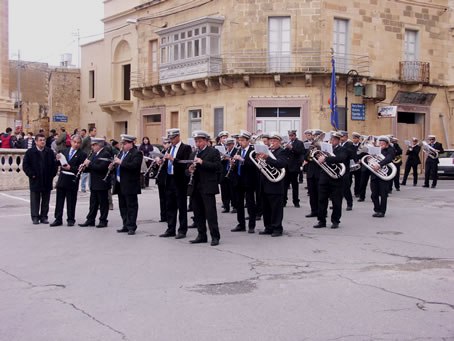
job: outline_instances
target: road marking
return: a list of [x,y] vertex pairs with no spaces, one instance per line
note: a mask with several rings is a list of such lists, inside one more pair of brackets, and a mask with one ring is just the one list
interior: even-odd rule
[[28,216],[31,214],[27,213],[29,214],[25,214],[9,215],[2,215],[2,218],[9,217],[17,217]]
[[[10,198],[22,201],[29,203],[30,203],[30,200],[29,199],[25,199],[20,197],[13,196],[8,194],[2,193],[0,193],[0,195]],[[50,208],[54,209],[56,207],[52,205],[49,205],[49,209]]]

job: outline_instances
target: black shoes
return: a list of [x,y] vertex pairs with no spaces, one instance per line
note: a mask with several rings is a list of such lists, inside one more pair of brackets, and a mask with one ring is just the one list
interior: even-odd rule
[[339,223],[332,223],[331,228],[331,229],[335,229],[339,228]]
[[300,204],[298,203],[294,203],[294,207],[296,208],[300,208]]
[[63,225],[61,221],[57,221],[57,220],[49,224],[49,226],[54,227]]
[[346,209],[346,211],[352,211],[352,206],[347,206]]
[[283,235],[282,231],[273,231],[271,235],[271,237],[279,237]]
[[306,218],[317,217],[317,214],[313,213],[312,213],[305,215]]
[[135,235],[135,231],[133,230],[129,230],[127,234],[130,235]]
[[360,198],[356,201],[360,202],[364,202],[366,200],[364,198]]
[[67,222],[67,226],[70,227],[74,226],[75,224],[75,222],[73,221],[69,221],[71,222]]
[[429,185],[424,185],[421,187],[425,188],[429,188]]
[[78,226],[82,227],[86,227],[91,226],[91,227],[95,226],[95,223],[93,222],[89,222],[87,221],[81,224],[78,224]]
[[129,231],[129,230],[123,227],[122,229],[118,229],[117,232],[120,233],[128,233]]
[[231,213],[237,213],[237,209],[235,208],[234,207],[231,211]]
[[38,225],[40,223],[38,218],[32,218],[32,222],[34,225]]
[[406,186],[406,184],[407,183],[403,182],[399,184],[402,186]]
[[272,235],[273,232],[265,229],[265,230],[259,232],[259,235]]
[[436,188],[436,186],[434,185],[432,185],[431,188]]
[[106,222],[101,222],[103,223],[99,222],[97,226],[96,224],[96,228],[104,228],[108,226]]
[[167,219],[160,219],[159,222],[167,222]]
[[158,236],[164,238],[174,237],[177,235],[175,234],[177,233],[173,232],[166,231],[166,232]]
[[400,191],[400,188],[396,188],[396,191]]
[[208,238],[204,237],[197,236],[196,239],[190,241],[191,245],[192,244],[207,243],[207,239]]
[[248,233],[252,234],[255,233],[255,228],[249,228],[248,231]]
[[182,239],[186,238],[186,234],[182,233],[178,233],[175,237],[175,239]]
[[49,222],[47,218],[43,218],[45,219],[40,219],[41,224],[49,224]]
[[211,246],[215,246],[219,245],[219,239],[212,239],[210,246],[211,244]]
[[261,219],[261,215],[256,215],[256,221],[262,220]]
[[326,223],[322,222],[318,222],[317,224],[312,227],[315,228],[322,228],[326,227]]
[[385,216],[384,213],[380,212],[377,212],[373,214],[372,217],[379,217],[380,218]]
[[246,228],[238,224],[235,228],[231,229],[231,232],[239,232],[246,231]]
[[225,208],[220,212],[223,213],[229,213],[230,210]]

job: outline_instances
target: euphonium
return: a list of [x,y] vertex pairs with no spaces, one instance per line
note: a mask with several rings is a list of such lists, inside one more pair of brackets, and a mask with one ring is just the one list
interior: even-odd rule
[[314,161],[320,166],[320,168],[332,178],[335,179],[339,179],[344,175],[346,171],[346,167],[343,163],[329,164],[325,162],[322,163],[318,161],[318,158],[323,155],[323,156],[327,157],[336,155],[332,154],[319,150],[315,149],[311,151],[311,156]]
[[[384,166],[377,170],[375,170],[372,166],[375,164],[377,164],[385,158],[382,154],[377,154],[379,155],[365,155],[365,156],[361,158],[361,163],[373,173],[380,178],[385,181],[387,181],[392,180],[395,176],[397,172],[397,168],[396,167],[392,162]],[[390,174],[388,174],[389,170],[391,170]]]
[[[270,182],[274,182],[275,183],[281,181],[285,176],[285,168],[283,168],[279,169],[269,165],[265,161],[261,159],[257,160],[255,157],[256,152],[253,149],[249,155],[249,156],[251,160],[260,171]],[[270,152],[269,156],[274,159],[276,159],[274,155]]]
[[422,141],[421,144],[421,145],[423,152],[427,154],[429,158],[436,159],[438,158],[438,151],[434,148],[429,145],[426,141]]

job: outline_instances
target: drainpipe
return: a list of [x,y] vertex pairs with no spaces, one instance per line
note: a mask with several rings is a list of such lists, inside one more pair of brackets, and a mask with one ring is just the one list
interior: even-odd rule
[[441,113],[440,112],[439,116],[443,128],[445,140],[447,144],[447,147],[450,148],[451,146],[451,144],[449,138],[448,130],[447,125],[445,121],[445,115]]

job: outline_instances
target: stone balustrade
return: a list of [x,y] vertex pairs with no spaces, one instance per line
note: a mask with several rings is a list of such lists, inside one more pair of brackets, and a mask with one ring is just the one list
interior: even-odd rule
[[26,149],[6,149],[0,148],[0,190],[27,189],[29,183],[27,177],[23,171],[22,168],[23,159],[26,151]]

